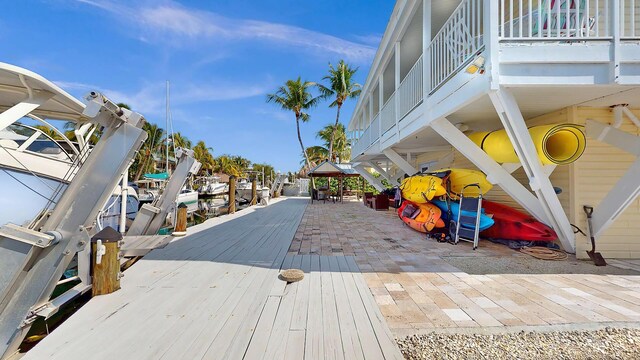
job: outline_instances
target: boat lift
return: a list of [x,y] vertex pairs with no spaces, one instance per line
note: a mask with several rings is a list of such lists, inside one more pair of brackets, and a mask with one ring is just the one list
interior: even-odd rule
[[[0,360],[12,356],[17,350],[35,320],[39,317],[50,318],[64,305],[91,289],[90,266],[90,237],[95,234],[97,215],[109,198],[147,136],[142,127],[144,119],[140,114],[121,108],[98,92],[90,92],[85,98],[86,106],[57,86],[39,75],[12,65],[0,63],[0,130],[26,116],[74,121],[80,149],[86,149],[85,142],[97,127],[103,127],[102,136],[91,150],[78,155],[78,167],[73,169],[73,177],[52,210],[45,211],[27,227],[9,224],[0,227]],[[177,150],[178,164],[163,193],[153,205],[147,205],[134,222],[125,241],[134,243],[157,233],[175,203],[176,198],[188,176],[198,171],[200,166],[190,150]],[[53,299],[50,299],[64,272],[76,258],[79,284]]]

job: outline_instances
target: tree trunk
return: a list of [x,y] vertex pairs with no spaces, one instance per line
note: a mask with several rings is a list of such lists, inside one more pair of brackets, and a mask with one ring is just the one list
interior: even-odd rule
[[337,129],[339,122],[340,111],[342,104],[338,103],[337,108],[337,114],[335,123],[330,140],[329,151],[329,160],[333,162],[333,150],[334,140]]
[[145,152],[145,158],[143,162],[136,173],[136,174],[133,181],[137,181],[141,178],[140,177],[145,170],[148,164],[148,161],[150,157],[150,153],[147,148],[147,150]]
[[[308,170],[311,170],[311,164],[307,153],[302,141],[299,124],[299,119],[300,115],[296,114],[296,120],[297,134],[299,142],[301,146],[302,151],[304,155]],[[312,188],[316,188],[314,183],[313,178],[311,178],[312,186]]]

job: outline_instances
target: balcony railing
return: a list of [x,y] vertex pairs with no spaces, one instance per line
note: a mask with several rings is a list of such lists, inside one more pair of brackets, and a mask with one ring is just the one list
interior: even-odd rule
[[609,26],[611,7],[610,0],[500,0],[500,18],[499,34],[502,39],[540,39],[545,40],[575,38],[606,38],[612,35]]
[[398,119],[401,119],[405,116],[419,104],[422,102],[424,94],[423,91],[423,58],[421,55],[401,83],[398,90],[399,95],[398,112]]
[[431,61],[431,75],[430,92],[434,91],[445,82],[453,75],[480,50],[484,43],[483,34],[483,4],[484,0],[463,0],[433,39],[428,49]]
[[620,0],[621,12],[620,16],[621,30],[621,39],[640,39],[640,0]]
[[394,92],[384,105],[381,111],[381,135],[383,135],[389,130],[396,124],[396,117],[395,94]]

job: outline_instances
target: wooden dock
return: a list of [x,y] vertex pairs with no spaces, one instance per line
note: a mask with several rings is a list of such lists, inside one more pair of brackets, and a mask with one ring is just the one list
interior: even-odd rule
[[[61,359],[70,360],[101,359],[394,359],[402,358],[389,329],[352,256],[286,255],[309,200],[290,198],[277,201],[266,207],[254,207],[199,226],[198,232],[172,242],[163,249],[154,250],[125,273],[120,291],[93,299],[28,353],[23,359]],[[279,269],[293,267],[305,270],[305,279],[290,285],[278,279]]]

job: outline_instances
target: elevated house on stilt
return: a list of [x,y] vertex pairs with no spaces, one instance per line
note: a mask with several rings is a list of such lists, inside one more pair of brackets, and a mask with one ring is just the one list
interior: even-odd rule
[[[604,257],[640,258],[640,159],[640,22],[640,1],[623,0],[398,0],[395,6],[348,128],[352,141],[352,164],[364,177],[372,168],[396,185],[404,175],[437,168],[476,168],[482,170],[494,187],[485,197],[524,210],[554,228],[564,249],[583,259],[590,244],[585,236],[574,234],[573,224],[586,231],[587,221],[583,206],[593,206],[593,234]],[[530,126],[566,124],[562,131],[549,126],[544,136],[531,136]],[[485,144],[486,132],[502,131],[500,144]],[[571,139],[571,134],[579,138],[582,132],[584,141]],[[559,156],[548,161],[554,151]],[[514,155],[505,160],[500,154]]]

